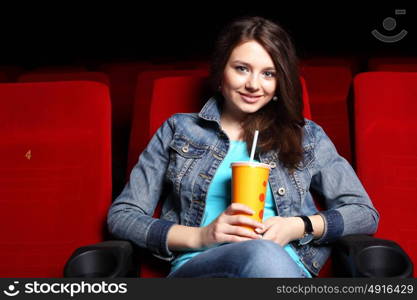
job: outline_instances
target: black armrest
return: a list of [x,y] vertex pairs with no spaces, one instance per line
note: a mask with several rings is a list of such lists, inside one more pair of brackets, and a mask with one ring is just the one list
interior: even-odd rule
[[380,239],[365,235],[351,235],[341,238],[335,245],[333,255],[333,265],[337,276],[344,277],[384,277],[411,278],[413,274],[413,264],[410,258],[398,244],[389,240]]
[[86,246],[76,249],[67,262],[64,269],[64,277],[105,277],[109,278],[124,277],[128,276],[132,270],[133,264],[133,247],[131,243],[127,241],[117,240],[112,241],[107,241],[96,244]]

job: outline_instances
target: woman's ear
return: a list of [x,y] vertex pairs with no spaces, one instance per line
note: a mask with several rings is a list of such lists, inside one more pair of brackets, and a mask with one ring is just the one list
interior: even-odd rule
[[222,87],[222,80],[220,80],[220,81],[217,88],[219,92],[221,91]]

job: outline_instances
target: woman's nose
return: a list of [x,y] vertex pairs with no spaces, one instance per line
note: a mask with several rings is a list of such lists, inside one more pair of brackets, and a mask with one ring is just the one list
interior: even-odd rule
[[249,76],[246,82],[245,87],[247,90],[253,92],[253,91],[257,91],[259,88],[259,84],[257,76],[254,74],[253,74]]

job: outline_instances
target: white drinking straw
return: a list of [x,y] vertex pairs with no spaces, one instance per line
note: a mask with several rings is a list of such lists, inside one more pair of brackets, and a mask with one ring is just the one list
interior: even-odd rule
[[252,162],[254,158],[255,151],[258,137],[259,131],[257,130],[255,130],[253,142],[251,152],[250,158],[250,162]]

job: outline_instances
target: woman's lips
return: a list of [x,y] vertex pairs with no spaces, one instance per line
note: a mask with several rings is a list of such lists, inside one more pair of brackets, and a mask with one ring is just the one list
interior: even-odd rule
[[245,102],[250,103],[254,103],[258,101],[261,97],[261,95],[251,95],[249,94],[239,93],[241,97]]

